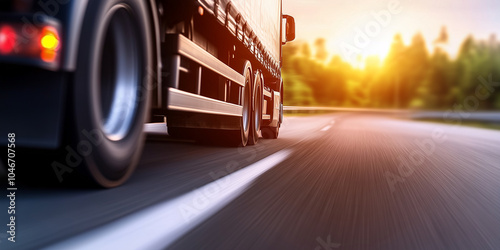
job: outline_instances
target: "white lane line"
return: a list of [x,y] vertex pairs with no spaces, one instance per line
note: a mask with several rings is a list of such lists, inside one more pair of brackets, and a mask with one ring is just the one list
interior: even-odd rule
[[320,130],[323,132],[325,132],[331,129],[332,127],[332,125],[329,125]]
[[138,212],[91,231],[74,237],[49,247],[46,249],[164,249],[182,236],[217,212],[244,192],[256,178],[288,158],[292,151],[284,150],[272,155],[243,169],[181,196]]
[[323,132],[325,132],[331,129],[335,123],[335,120],[332,120],[332,122],[331,120],[329,124],[331,125],[328,125],[322,129],[320,130]]

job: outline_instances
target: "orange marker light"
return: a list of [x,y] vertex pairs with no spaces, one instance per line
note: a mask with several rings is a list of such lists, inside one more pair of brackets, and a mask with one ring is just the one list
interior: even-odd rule
[[40,43],[43,49],[53,50],[57,50],[59,47],[59,40],[57,32],[53,29],[48,27],[46,27],[42,30],[42,34],[41,38]]
[[204,11],[203,7],[199,6],[198,11],[200,16],[203,16],[204,15]]
[[43,50],[41,53],[40,57],[43,61],[48,62],[54,62],[57,56],[57,53],[55,51],[47,50]]
[[12,53],[16,45],[17,35],[13,28],[9,26],[5,25],[0,27],[0,54],[8,54]]
[[46,62],[53,62],[56,60],[57,56],[57,50],[59,49],[60,45],[59,37],[57,32],[54,28],[48,27],[46,27],[42,29],[40,41],[40,45],[42,50],[40,56],[41,59]]

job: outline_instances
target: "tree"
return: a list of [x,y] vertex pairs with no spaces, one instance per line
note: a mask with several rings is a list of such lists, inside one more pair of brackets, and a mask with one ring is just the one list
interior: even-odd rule
[[453,83],[452,79],[453,79],[452,65],[447,54],[439,48],[436,48],[430,61],[430,65],[426,80],[421,86],[426,90],[419,94],[426,94],[420,97],[424,102],[424,107],[430,109],[444,109],[453,107],[452,91]]
[[[433,52],[429,54],[424,37],[419,33],[414,36],[408,46],[404,44],[401,35],[395,35],[388,55],[382,63],[378,57],[367,57],[364,62],[364,69],[354,67],[336,54],[327,62],[326,39],[317,39],[314,43],[314,55],[308,42],[293,43],[283,48],[284,61],[282,71],[285,84],[285,104],[290,105],[310,105],[345,106],[387,108],[395,107],[400,108],[453,109],[461,106],[468,97],[477,95],[476,91],[481,83],[480,77],[489,81],[490,74],[493,82],[500,82],[500,44],[494,36],[484,41],[477,41],[471,36],[467,37],[462,44],[457,59],[450,59],[443,45],[448,41],[448,34],[444,26],[435,42],[435,46]],[[478,109],[500,109],[500,86],[487,98],[481,101]]]
[[401,107],[406,108],[411,107],[411,104],[414,103],[414,99],[418,98],[419,92],[418,94],[419,89],[424,83],[424,82],[429,70],[429,54],[426,45],[425,40],[421,33],[417,33],[412,39],[411,45],[407,48],[405,60],[406,60],[404,82],[401,87],[401,96],[400,100],[401,104]]
[[447,31],[446,27],[444,25],[441,29],[439,37],[434,41],[435,46],[436,45],[441,44],[448,44],[449,37]]
[[401,85],[404,81],[404,77],[406,69],[406,47],[404,43],[400,34],[396,34],[394,38],[389,52],[387,57],[384,62],[383,71],[383,75],[379,78],[380,84],[378,94],[383,101],[381,106],[387,108],[391,107],[400,108],[400,101],[401,93],[400,89]]
[[312,53],[310,47],[308,43],[304,43],[302,46],[302,51],[301,51],[303,56],[306,58],[311,58]]
[[323,62],[327,60],[328,54],[326,47],[326,40],[323,38],[318,38],[314,43],[316,51],[316,58],[317,60]]

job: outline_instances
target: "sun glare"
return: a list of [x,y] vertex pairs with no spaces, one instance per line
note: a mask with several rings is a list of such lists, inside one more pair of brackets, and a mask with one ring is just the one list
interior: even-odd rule
[[365,49],[360,50],[355,53],[350,54],[346,53],[339,53],[339,42],[334,42],[337,40],[334,38],[325,38],[328,40],[333,41],[328,44],[328,49],[329,53],[333,55],[337,54],[341,56],[342,60],[352,65],[353,67],[363,69],[366,63],[366,60],[376,58],[381,62],[386,58],[388,54],[390,49],[391,41],[377,41],[375,42]]

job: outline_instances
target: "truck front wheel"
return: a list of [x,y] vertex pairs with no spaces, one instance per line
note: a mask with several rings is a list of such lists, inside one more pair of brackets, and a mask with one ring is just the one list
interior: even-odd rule
[[120,185],[127,180],[135,168],[141,154],[144,141],[143,126],[147,119],[152,79],[148,74],[153,68],[153,52],[151,48],[151,33],[148,22],[148,10],[144,1],[134,0],[112,0],[108,1],[94,0],[89,3],[81,35],[77,67],[72,96],[73,109],[69,117],[71,121],[69,128],[69,144],[82,159],[78,167],[91,177],[99,186],[110,188]]

